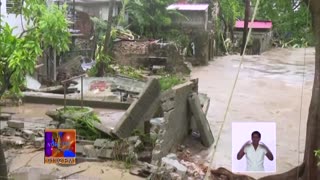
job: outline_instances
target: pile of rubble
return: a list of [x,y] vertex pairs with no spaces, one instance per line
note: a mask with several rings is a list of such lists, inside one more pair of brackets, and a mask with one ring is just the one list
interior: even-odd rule
[[5,113],[1,113],[0,116],[0,121],[6,121],[7,123],[7,127],[1,128],[0,131],[1,136],[7,136],[7,138],[1,138],[3,143],[10,146],[20,146],[28,144],[34,145],[36,148],[40,148],[44,147],[44,127],[38,126],[40,127],[35,127],[29,128],[31,127],[26,127],[24,122],[22,121],[24,120],[14,120],[11,118],[12,114]]

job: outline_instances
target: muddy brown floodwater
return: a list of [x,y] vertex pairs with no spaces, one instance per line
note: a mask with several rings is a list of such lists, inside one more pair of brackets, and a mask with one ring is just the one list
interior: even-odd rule
[[[215,142],[216,148],[211,166],[214,168],[223,167],[232,170],[232,122],[276,122],[276,169],[277,173],[282,173],[296,166],[302,162],[305,143],[306,124],[313,83],[315,51],[313,47],[306,49],[273,49],[264,53],[260,56],[245,56],[234,92],[230,107],[225,122],[223,123],[224,116],[231,91],[237,72],[241,57],[237,55],[218,57],[207,66],[194,68],[192,74],[192,78],[199,78],[199,91],[208,94],[211,99],[211,103],[207,116],[216,141],[219,134],[219,130],[224,123],[219,140]],[[300,120],[301,97],[303,77],[303,72],[305,72],[302,106],[301,126],[299,126]],[[201,154],[208,162],[211,156],[203,156],[204,153],[213,153],[213,145],[210,150]],[[256,178],[271,174],[247,174]],[[300,153],[300,157],[298,162],[298,153]],[[301,130],[299,138],[299,129]]]

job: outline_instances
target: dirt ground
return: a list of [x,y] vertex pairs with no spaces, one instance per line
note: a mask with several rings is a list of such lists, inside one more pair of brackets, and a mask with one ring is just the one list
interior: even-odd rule
[[[192,74],[192,78],[199,78],[199,92],[207,93],[211,100],[210,107],[207,116],[216,141],[219,134],[220,140],[216,142],[209,151],[200,153],[202,156],[207,153],[211,153],[215,151],[212,166],[213,168],[224,167],[230,170],[232,169],[232,122],[276,122],[276,173],[282,173],[294,167],[302,161],[305,141],[307,115],[311,96],[314,72],[314,63],[315,51],[313,47],[307,49],[273,49],[264,53],[260,56],[246,56],[242,65],[229,110],[224,122],[224,116],[231,91],[237,72],[241,57],[238,55],[227,56],[217,58],[207,66],[194,68]],[[303,89],[302,111],[301,126],[299,126],[300,120],[300,114],[301,98],[303,75],[305,69],[305,79]],[[264,176],[271,173],[261,174],[247,174],[256,178]],[[223,124],[221,133],[218,132]],[[209,161],[211,156],[205,157]],[[297,160],[300,152],[300,161]],[[301,131],[299,137],[299,128]]]
[[[232,122],[250,122],[254,121],[259,122],[276,122],[276,131],[277,135],[276,148],[276,161],[277,173],[281,173],[290,169],[302,161],[304,148],[306,123],[312,88],[314,71],[314,48],[302,49],[273,49],[264,53],[260,56],[246,56],[243,63],[225,123],[223,120],[232,87],[236,76],[237,70],[241,57],[237,55],[218,57],[207,66],[193,68],[192,77],[199,78],[199,91],[207,94],[211,98],[211,102],[207,116],[213,133],[215,138],[215,143],[211,149],[199,152],[196,156],[205,160],[209,161],[213,150],[215,149],[212,168],[224,167],[230,170],[232,169],[232,160],[231,156],[232,146]],[[98,163],[81,163],[75,166],[67,167],[63,167],[55,165],[43,165],[43,151],[29,153],[21,153],[13,157],[12,161],[9,167],[10,172],[18,169],[23,166],[40,167],[49,169],[54,168],[66,172],[70,172],[80,168],[89,168],[80,174],[90,179],[98,176],[102,179],[142,179],[138,177],[130,175],[128,171],[122,170],[112,162]],[[51,106],[33,105],[26,108],[14,109],[23,114],[23,118],[29,117],[38,123],[41,121],[44,123],[49,123],[49,118],[44,115],[45,109],[56,108],[56,106]],[[300,118],[300,105],[303,75],[304,69],[306,73],[305,77],[303,98],[302,105],[302,115],[301,125],[299,128]],[[254,177],[260,177],[268,174],[248,174]],[[7,108],[1,111],[9,111],[13,109]],[[300,159],[298,162],[298,153],[300,153]],[[221,134],[219,131],[223,124]],[[220,140],[216,140],[220,134]],[[299,129],[301,130],[299,138]],[[26,151],[32,151],[32,148]],[[305,67],[304,60],[306,61]]]

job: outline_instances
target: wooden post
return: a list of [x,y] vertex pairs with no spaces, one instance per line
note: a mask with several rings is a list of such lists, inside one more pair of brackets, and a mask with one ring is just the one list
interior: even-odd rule
[[53,62],[54,60],[53,65],[53,77],[54,75],[53,80],[56,81],[57,75],[56,68],[57,70],[57,63],[56,59],[57,61],[56,56],[56,51],[57,50],[53,49]]

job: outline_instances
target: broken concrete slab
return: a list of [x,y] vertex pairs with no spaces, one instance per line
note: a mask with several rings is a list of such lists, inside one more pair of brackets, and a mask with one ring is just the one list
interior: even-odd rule
[[42,137],[36,137],[34,140],[34,146],[37,148],[44,147],[44,138]]
[[24,128],[24,122],[15,120],[11,120],[7,121],[8,128],[9,127],[17,129]]
[[25,129],[23,130],[22,131],[22,137],[28,140],[35,141],[35,137],[36,139],[35,134],[34,132],[30,130]]
[[114,129],[113,132],[117,137],[121,138],[125,138],[130,136],[132,132],[139,124],[139,122],[143,121],[150,120],[154,114],[158,110],[160,99],[159,97],[160,93],[160,84],[158,80],[156,79],[153,79],[149,80],[145,89],[140,93],[139,98],[139,99],[134,101],[130,106],[120,121]]
[[193,93],[189,96],[188,100],[190,107],[192,113],[197,125],[197,129],[199,130],[201,137],[200,137],[202,142],[206,147],[210,147],[213,143],[214,142],[214,138],[210,128],[209,124],[203,111],[201,107],[200,101],[198,96],[197,93]]

